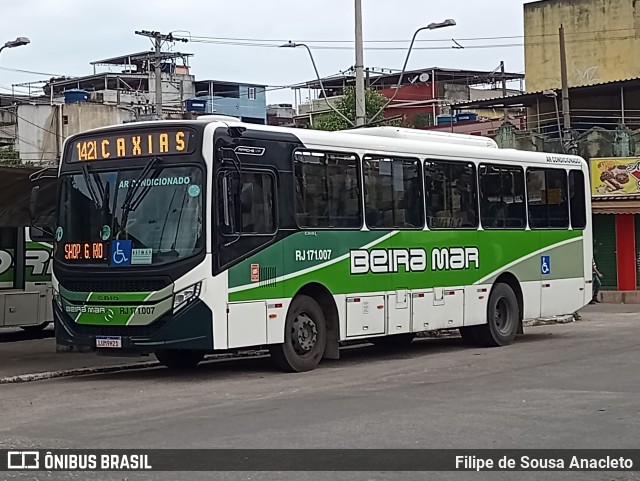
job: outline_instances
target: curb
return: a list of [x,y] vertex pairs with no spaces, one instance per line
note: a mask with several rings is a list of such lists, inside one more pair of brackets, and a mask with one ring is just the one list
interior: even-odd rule
[[160,366],[160,363],[156,361],[151,361],[133,364],[129,364],[109,366],[82,368],[57,371],[52,371],[28,374],[19,375],[0,378],[0,385],[5,384],[10,384],[21,383],[51,379],[63,377],[67,377],[90,374],[116,372],[121,371],[141,369]]

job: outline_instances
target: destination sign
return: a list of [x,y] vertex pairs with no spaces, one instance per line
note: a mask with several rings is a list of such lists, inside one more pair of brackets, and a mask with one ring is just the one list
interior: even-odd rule
[[194,134],[191,130],[177,128],[148,131],[137,130],[124,133],[108,134],[85,137],[73,141],[69,151],[68,162],[111,160],[126,158],[146,157],[157,155],[174,155],[191,153],[193,149],[193,138]]
[[85,261],[98,260],[102,261],[106,260],[105,247],[104,242],[94,242],[90,243],[64,243],[64,259],[68,261]]

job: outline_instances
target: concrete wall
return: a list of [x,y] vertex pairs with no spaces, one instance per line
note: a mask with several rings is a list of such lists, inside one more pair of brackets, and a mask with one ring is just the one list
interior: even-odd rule
[[640,28],[640,3],[630,0],[545,0],[524,4],[525,63],[526,79],[526,90],[530,92],[560,87],[560,66],[558,29],[562,23],[565,29],[568,81],[570,86],[575,86],[636,77],[640,75],[640,63],[636,61],[636,55],[640,47],[640,38],[636,34]]
[[57,159],[56,142],[56,121],[55,108],[50,105],[20,105],[17,109],[18,120],[17,121],[17,145],[23,163],[46,163],[53,162]]
[[[62,134],[64,138],[71,135],[95,128],[113,125],[117,125],[136,120],[133,112],[116,106],[85,103],[76,103],[61,105],[63,118]],[[67,123],[64,122],[64,117],[67,117]]]
[[[190,98],[195,97],[195,84],[194,86],[195,77],[191,75],[176,75],[170,76],[164,72],[162,75],[162,97],[163,109],[174,110],[181,110],[183,106],[183,102]],[[155,105],[155,75],[150,73],[149,82],[149,91],[148,95],[151,103]]]

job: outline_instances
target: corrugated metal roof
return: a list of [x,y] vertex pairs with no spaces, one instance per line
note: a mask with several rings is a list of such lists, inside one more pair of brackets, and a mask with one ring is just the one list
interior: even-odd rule
[[611,200],[605,200],[592,203],[592,212],[595,214],[635,214],[640,213],[640,196],[637,196],[633,199]]
[[[524,100],[541,96],[548,91],[555,91],[558,95],[559,100],[561,97],[561,89],[559,86],[558,88],[528,92],[516,95],[509,95],[505,97],[500,96],[486,99],[481,99],[473,101],[463,101],[453,104],[454,106],[467,107],[473,105],[481,104],[494,103],[503,102],[516,103],[517,100]],[[591,88],[595,88],[603,86],[613,86],[617,84],[622,84],[636,81],[640,81],[640,77],[633,77],[631,78],[623,79],[611,81],[591,83],[591,84],[570,87],[569,91],[585,90]]]

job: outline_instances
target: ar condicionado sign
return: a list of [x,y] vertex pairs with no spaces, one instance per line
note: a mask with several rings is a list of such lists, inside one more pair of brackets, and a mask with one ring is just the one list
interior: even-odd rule
[[90,137],[84,137],[73,141],[70,152],[69,162],[107,160],[152,156],[157,155],[170,155],[191,153],[190,146],[193,134],[190,130],[180,129],[168,129],[149,132],[135,131],[126,133],[98,135]]

